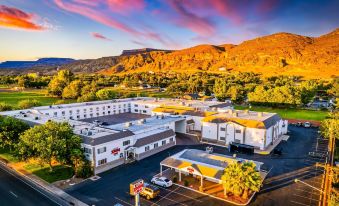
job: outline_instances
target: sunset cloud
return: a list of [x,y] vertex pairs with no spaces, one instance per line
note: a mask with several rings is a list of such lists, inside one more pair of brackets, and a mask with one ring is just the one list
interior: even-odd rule
[[[112,1],[111,2],[103,0],[97,0],[97,4],[93,5],[84,3],[82,0],[75,0],[71,1],[61,0],[54,0],[55,4],[60,8],[69,12],[75,13],[86,17],[102,24],[129,34],[129,35],[140,38],[143,38],[147,40],[151,40],[156,41],[164,45],[171,45],[171,41],[164,36],[149,29],[138,29],[120,21],[115,18],[109,13],[107,11],[103,11],[99,6],[106,3],[109,4],[117,3]],[[127,1],[122,1],[126,3],[131,2],[140,2],[136,0],[129,0]],[[120,5],[121,8],[126,8],[126,6],[123,7]]]
[[42,26],[37,24],[34,20],[35,20],[36,15],[29,13],[27,13],[19,9],[11,7],[8,7],[4,5],[0,5],[0,26],[3,27],[12,28],[16,28],[28,30],[37,31],[45,30],[46,28]]
[[169,1],[170,6],[174,9],[177,15],[173,16],[172,15],[174,23],[182,27],[189,29],[194,32],[200,35],[205,36],[211,35],[216,31],[215,26],[211,20],[205,17],[201,17],[192,11],[183,3],[185,1],[177,0],[173,0]]
[[109,5],[110,10],[113,10],[111,11],[123,14],[129,14],[132,12],[139,11],[144,9],[146,5],[144,0],[107,0],[107,4]]
[[99,33],[95,32],[92,32],[90,33],[92,37],[103,40],[110,41],[112,40]]

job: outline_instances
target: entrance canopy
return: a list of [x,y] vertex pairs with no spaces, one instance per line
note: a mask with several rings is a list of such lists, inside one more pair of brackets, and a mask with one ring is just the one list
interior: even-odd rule
[[[220,182],[223,174],[224,169],[230,164],[237,162],[241,162],[250,161],[245,159],[230,157],[232,156],[228,156],[217,154],[210,154],[202,150],[192,149],[186,149],[182,151],[167,158],[160,163],[160,165],[178,170],[185,173],[189,173],[216,180]],[[264,163],[260,162],[253,161],[256,165],[257,170],[260,171],[260,167]]]

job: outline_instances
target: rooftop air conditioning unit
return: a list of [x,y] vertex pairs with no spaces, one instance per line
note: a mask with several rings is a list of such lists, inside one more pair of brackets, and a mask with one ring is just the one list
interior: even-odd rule
[[125,125],[125,127],[128,127],[132,126],[132,122],[126,122]]

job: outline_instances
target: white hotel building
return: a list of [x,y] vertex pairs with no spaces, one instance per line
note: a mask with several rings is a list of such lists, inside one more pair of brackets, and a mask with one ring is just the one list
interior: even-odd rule
[[[245,120],[250,119],[259,122],[257,126],[253,126],[253,122],[249,125],[229,117],[235,115],[230,102],[166,99],[142,98],[123,99],[69,104],[35,107],[31,109],[1,112],[0,115],[11,116],[29,123],[32,126],[44,123],[51,120],[59,122],[66,121],[71,125],[75,133],[82,137],[85,156],[91,161],[96,174],[128,162],[142,159],[176,145],[176,133],[189,133],[196,132],[201,133],[202,140],[208,140],[214,143],[226,145],[232,141],[251,145],[263,149],[287,132],[287,122],[282,120],[278,115],[270,113],[261,113],[261,117],[255,118],[256,113],[250,111],[245,115],[238,111],[237,118]],[[98,125],[92,120],[108,121],[106,125]],[[227,111],[232,111],[232,114]]]

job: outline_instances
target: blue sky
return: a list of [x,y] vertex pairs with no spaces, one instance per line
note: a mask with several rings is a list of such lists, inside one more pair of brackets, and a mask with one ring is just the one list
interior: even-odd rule
[[13,60],[32,60],[43,57],[69,57],[78,59],[95,58],[106,56],[119,55],[123,49],[150,47],[169,49],[178,49],[193,46],[199,44],[218,44],[231,43],[238,44],[245,40],[278,32],[287,32],[310,36],[318,36],[336,29],[339,25],[339,1],[331,0],[196,0],[24,0],[1,0],[0,5],[0,36],[1,40],[0,53],[0,61]]

